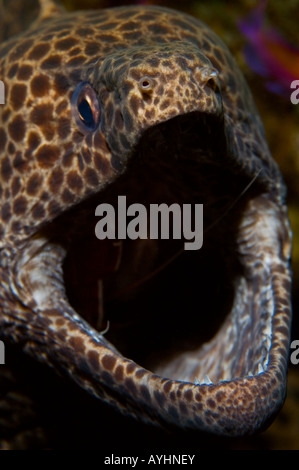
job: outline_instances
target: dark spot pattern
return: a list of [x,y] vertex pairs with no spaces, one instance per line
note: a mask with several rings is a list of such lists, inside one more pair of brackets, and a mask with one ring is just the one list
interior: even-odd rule
[[41,64],[41,69],[46,70],[51,70],[55,69],[56,71],[59,67],[61,62],[61,56],[59,55],[54,55],[54,54],[52,55],[47,57]]
[[42,182],[42,178],[38,173],[34,173],[29,179],[27,184],[26,191],[28,195],[33,196],[37,194],[41,186]]
[[27,206],[27,202],[25,197],[24,196],[20,196],[14,200],[13,206],[13,210],[14,214],[18,215],[22,215],[25,213]]
[[76,38],[72,37],[68,37],[64,39],[62,39],[60,40],[55,43],[55,49],[59,50],[60,51],[66,51],[70,49],[77,44],[78,40]]
[[58,147],[44,144],[37,150],[36,155],[37,162],[38,162],[40,167],[45,168],[51,168],[55,162],[56,162],[60,155],[60,152]]
[[41,58],[45,57],[48,52],[49,52],[51,47],[50,44],[45,42],[46,43],[41,43],[34,46],[30,52],[28,59],[36,61],[41,59]]
[[27,89],[26,85],[22,84],[16,84],[11,88],[10,95],[10,101],[12,106],[15,111],[19,110],[24,104],[25,99],[26,97]]
[[50,85],[49,80],[47,76],[43,74],[38,74],[40,75],[35,75],[32,79],[30,84],[31,92],[32,93],[34,97],[42,97],[47,95],[49,91]]
[[24,139],[26,130],[26,124],[22,115],[20,114],[15,116],[8,126],[8,131],[11,138],[16,142],[20,142]]
[[25,65],[21,66],[18,70],[17,77],[20,81],[21,80],[27,81],[31,77],[33,73],[33,69],[31,65],[23,64]]

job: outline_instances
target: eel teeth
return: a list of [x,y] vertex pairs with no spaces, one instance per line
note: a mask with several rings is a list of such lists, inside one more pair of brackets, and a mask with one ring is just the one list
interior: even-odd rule
[[205,374],[202,380],[199,384],[200,385],[204,385],[202,384],[209,385],[213,384],[213,383],[210,379],[208,375]]

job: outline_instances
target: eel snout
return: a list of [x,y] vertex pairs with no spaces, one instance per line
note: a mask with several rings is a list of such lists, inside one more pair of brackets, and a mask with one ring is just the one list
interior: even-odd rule
[[174,117],[197,111],[204,113],[220,116],[223,112],[221,95],[218,80],[218,71],[207,57],[187,42],[182,41],[153,47],[133,47],[125,51],[116,52],[108,56],[100,63],[96,65],[87,77],[97,91],[103,112],[101,127],[106,138],[107,143],[112,152],[123,160],[128,151],[137,144],[143,132],[153,126],[166,121]]

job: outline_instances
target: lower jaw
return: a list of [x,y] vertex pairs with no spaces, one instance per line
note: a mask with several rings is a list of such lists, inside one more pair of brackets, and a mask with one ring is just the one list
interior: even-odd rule
[[[138,166],[107,190],[59,218],[36,235],[17,262],[19,284],[24,285],[33,298],[34,310],[46,318],[53,310],[55,315],[67,318],[67,324],[79,326],[90,341],[95,341],[125,364],[138,364],[153,377],[196,385],[217,384],[254,378],[273,369],[279,358],[280,342],[287,350],[288,334],[279,337],[273,325],[281,322],[277,315],[284,316],[283,325],[289,325],[290,314],[279,310],[279,292],[284,289],[287,309],[287,288],[282,287],[289,281],[288,263],[289,249],[287,219],[283,209],[277,206],[258,183],[245,176],[236,175],[231,170],[210,162],[208,158],[195,168],[192,155],[172,172],[167,161],[156,171],[155,164]],[[203,245],[201,250],[189,252],[183,249],[183,241],[125,240],[121,245],[97,240],[94,234],[95,221],[94,208],[101,202],[116,202],[118,195],[126,195],[128,203],[172,203],[177,201],[204,204]],[[61,352],[55,357],[55,345],[47,358],[57,366],[60,359],[66,362],[64,367],[72,376],[74,367],[83,368],[89,377],[82,379],[79,373],[71,377],[83,387],[112,404],[116,401],[121,411],[127,407],[138,418],[140,403],[133,412],[135,398],[104,384],[82,366],[87,359],[75,347],[62,358]],[[55,332],[55,343],[60,341],[63,349],[63,336]],[[76,367],[67,363],[72,357],[78,362]],[[281,378],[283,390],[286,371],[286,367]],[[236,424],[235,434],[241,432]],[[157,183],[152,191],[152,180]],[[276,281],[278,273],[282,281]],[[278,401],[282,402],[283,391]]]

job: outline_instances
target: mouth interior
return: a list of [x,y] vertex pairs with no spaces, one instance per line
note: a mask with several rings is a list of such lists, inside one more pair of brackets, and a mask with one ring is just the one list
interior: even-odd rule
[[[172,119],[145,132],[135,149],[128,170],[108,188],[59,217],[44,232],[64,245],[67,252],[63,265],[63,280],[68,300],[76,312],[98,331],[106,330],[105,337],[121,354],[153,372],[172,379],[203,383],[210,380],[214,382],[254,373],[266,354],[260,352],[256,359],[247,344],[260,345],[261,336],[255,332],[256,324],[249,325],[252,332],[228,331],[239,308],[241,319],[251,310],[250,300],[240,309],[239,305],[251,289],[246,279],[247,268],[239,253],[240,225],[246,216],[248,201],[262,193],[257,181],[245,191],[252,179],[230,163],[227,153],[223,122],[216,116],[194,113]],[[187,204],[203,204],[203,246],[198,250],[184,250],[184,240],[98,240],[95,235],[95,208],[102,203],[109,203],[116,208],[118,195],[125,195],[127,206],[137,202],[148,208],[150,204],[172,203]],[[59,234],[64,233],[64,241]]]

